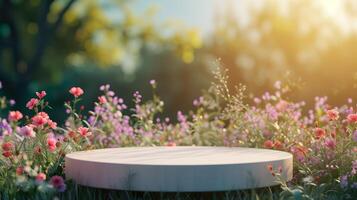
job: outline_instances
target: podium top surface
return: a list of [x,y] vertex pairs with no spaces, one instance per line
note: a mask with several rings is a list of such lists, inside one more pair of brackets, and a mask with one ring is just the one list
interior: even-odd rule
[[76,160],[100,163],[131,165],[175,165],[179,166],[192,165],[218,165],[241,164],[269,162],[293,158],[291,154],[286,152],[264,149],[245,148],[233,147],[199,147],[189,146],[185,147],[181,147],[138,147],[114,148],[76,152],[67,155],[67,158]]

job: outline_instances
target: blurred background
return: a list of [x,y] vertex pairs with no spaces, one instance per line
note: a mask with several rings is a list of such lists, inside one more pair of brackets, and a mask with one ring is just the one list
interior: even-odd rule
[[344,104],[349,97],[356,99],[357,83],[357,1],[339,0],[301,0],[297,1],[277,0],[133,0],[0,0],[0,79],[2,83],[1,95],[5,95],[16,100],[15,109],[26,111],[25,104],[35,91],[46,90],[53,109],[50,113],[53,119],[63,121],[65,117],[63,102],[71,98],[68,93],[70,86],[81,86],[85,91],[83,104],[90,110],[99,93],[99,86],[107,83],[111,85],[115,92],[130,104],[133,91],[140,90],[146,99],[150,98],[151,92],[148,82],[154,78],[158,83],[158,92],[166,104],[166,115],[175,116],[177,110],[187,111],[192,108],[192,100],[200,95],[201,91],[208,88],[212,80],[211,71],[217,58],[229,69],[231,85],[242,83],[246,85],[250,94],[259,95],[272,88],[274,82],[280,80],[297,83],[297,87],[291,94],[291,100],[299,101],[304,100],[312,107],[315,96],[328,96],[332,105]]

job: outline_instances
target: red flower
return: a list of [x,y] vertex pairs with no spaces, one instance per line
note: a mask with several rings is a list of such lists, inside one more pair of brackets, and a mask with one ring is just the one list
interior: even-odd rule
[[339,116],[339,112],[337,110],[333,109],[334,110],[329,110],[327,111],[327,115],[330,120],[338,120]]
[[21,167],[17,167],[16,170],[16,174],[18,175],[22,175],[24,171],[24,168],[20,166]]
[[19,111],[10,111],[8,117],[9,121],[17,121],[23,118],[23,116],[21,112]]
[[99,103],[102,104],[108,103],[107,102],[107,100],[105,96],[100,96],[99,98],[98,96]]
[[353,123],[357,122],[357,114],[349,114],[347,117],[347,121],[351,123]]
[[282,144],[279,140],[275,140],[274,144],[273,145],[276,149],[280,149],[284,146]]
[[334,132],[331,132],[331,136],[332,138],[336,138],[336,131],[332,131]]
[[7,158],[11,156],[12,156],[12,152],[8,151],[4,151],[2,154],[3,156]]
[[6,142],[2,144],[2,147],[3,151],[8,151],[12,150],[13,146],[14,147],[12,143],[10,142]]
[[173,147],[177,146],[176,145],[176,143],[171,141],[169,142],[168,142],[166,146]]
[[273,148],[274,144],[273,141],[269,140],[266,140],[263,145],[264,145],[265,148]]
[[46,96],[46,92],[44,91],[40,91],[42,92],[36,92],[36,96],[40,99],[44,98]]
[[325,136],[326,132],[324,129],[320,128],[315,128],[315,138],[318,139],[319,139]]
[[39,103],[39,100],[34,98],[31,98],[33,99],[29,99],[31,100],[27,102],[26,107],[31,110]]
[[69,130],[68,135],[70,138],[74,138],[76,133],[74,131],[70,131]]
[[46,180],[46,175],[43,173],[39,173],[36,177],[36,181],[37,183],[41,183]]
[[84,137],[91,135],[91,132],[89,132],[89,129],[85,127],[80,127],[79,126],[78,131],[80,134],[81,135]]
[[70,92],[74,97],[78,98],[77,97],[81,96],[84,92],[80,87],[73,87],[69,90],[69,94]]

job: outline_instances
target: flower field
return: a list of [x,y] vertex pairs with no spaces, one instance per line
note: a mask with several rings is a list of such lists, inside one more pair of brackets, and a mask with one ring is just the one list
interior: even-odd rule
[[[68,117],[64,125],[60,127],[46,112],[50,107],[45,91],[37,92],[25,106],[33,113],[27,116],[11,108],[15,102],[4,97],[1,98],[1,108],[9,111],[7,117],[1,118],[0,127],[0,199],[40,199],[57,197],[65,199],[70,196],[85,196],[88,192],[78,188],[69,180],[65,181],[64,166],[64,157],[66,153],[90,149],[135,146],[174,146],[178,145],[231,146],[274,149],[290,152],[294,155],[294,179],[288,183],[280,182],[281,186],[263,194],[254,193],[255,199],[357,199],[357,115],[356,104],[351,98],[342,106],[329,105],[326,97],[316,97],[313,109],[307,109],[304,102],[293,102],[284,96],[293,90],[289,85],[285,85],[279,82],[275,83],[275,91],[267,92],[260,96],[250,97],[253,103],[248,104],[244,86],[238,86],[234,92],[227,86],[228,78],[222,71],[214,72],[216,80],[209,89],[193,101],[194,110],[186,113],[178,111],[176,120],[163,116],[164,103],[155,92],[158,85],[154,80],[150,81],[154,94],[150,100],[145,100],[138,91],[133,94],[134,107],[129,108],[126,103],[111,90],[109,85],[104,85],[99,88],[102,92],[89,113],[82,113],[81,98],[85,98],[86,93],[79,86],[68,89],[73,98],[64,104]],[[278,181],[280,169],[267,168]],[[95,188],[90,190],[97,192]],[[108,197],[103,199],[113,199]]]

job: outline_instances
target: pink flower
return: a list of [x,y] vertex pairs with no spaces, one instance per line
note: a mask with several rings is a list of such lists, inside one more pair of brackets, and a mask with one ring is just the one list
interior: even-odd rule
[[9,121],[17,121],[23,118],[23,116],[21,112],[19,111],[10,111],[8,117]]
[[41,183],[45,181],[46,179],[46,175],[43,173],[39,173],[36,177],[36,181],[37,183]]
[[57,123],[52,121],[53,120],[48,119],[47,122],[47,124],[51,127],[49,128],[56,129],[57,127]]
[[41,126],[47,123],[48,123],[49,119],[50,121],[48,114],[44,112],[38,112],[36,116],[32,117],[32,124],[36,126]]
[[150,82],[150,85],[155,86],[156,84],[156,80],[150,80],[149,84]]
[[349,123],[353,123],[357,122],[357,114],[350,114],[347,116],[347,120]]
[[333,109],[331,110],[329,110],[326,112],[329,119],[330,120],[338,120],[339,118],[339,112],[337,110]]
[[263,145],[264,145],[265,148],[273,148],[274,144],[273,141],[269,140],[266,140]]
[[99,98],[98,96],[99,103],[102,104],[108,103],[107,102],[107,100],[105,96],[100,96]]
[[261,102],[262,101],[258,98],[256,96],[253,100],[255,104],[260,104]]
[[73,96],[77,98],[77,97],[81,96],[84,92],[80,87],[72,87],[69,91]]
[[62,177],[60,176],[54,175],[56,176],[51,177],[50,184],[56,189],[60,192],[61,192],[65,191],[66,187],[66,186]]
[[48,138],[47,140],[47,144],[48,148],[51,152],[55,150],[56,148],[56,146],[57,140],[53,138]]
[[40,99],[44,98],[46,96],[46,92],[44,91],[40,91],[42,92],[36,92],[36,96]]
[[91,134],[91,132],[89,132],[89,129],[85,127],[80,127],[79,126],[78,131],[80,134],[81,135],[84,137],[92,135]]
[[32,124],[36,126],[41,126],[47,123],[47,119],[40,115],[37,115],[33,117],[32,120]]
[[37,115],[42,117],[46,119],[47,120],[49,120],[49,117],[47,113],[45,112],[39,112]]
[[325,142],[325,146],[331,149],[334,149],[336,146],[336,144],[335,140],[331,139],[327,139]]
[[32,127],[27,125],[27,126],[22,127],[19,132],[20,132],[20,134],[26,137],[36,137],[36,133],[34,132]]
[[39,100],[35,98],[31,98],[30,101],[27,102],[26,107],[31,110],[39,103]]
[[318,139],[319,139],[325,136],[326,132],[324,129],[320,128],[315,128],[315,132],[314,130],[315,134],[315,138]]
[[281,112],[287,111],[285,110],[287,109],[289,105],[288,102],[284,101],[285,100],[280,100],[276,105],[276,109]]
[[263,132],[263,136],[268,138],[272,136],[273,135],[272,132],[268,131],[269,130],[264,130]]

